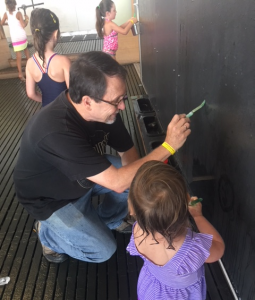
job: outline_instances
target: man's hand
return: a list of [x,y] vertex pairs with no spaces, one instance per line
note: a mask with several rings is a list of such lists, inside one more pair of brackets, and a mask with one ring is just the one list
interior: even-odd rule
[[175,152],[176,151],[182,147],[188,136],[191,132],[190,127],[190,119],[185,117],[187,115],[183,114],[179,114],[181,115],[174,115],[174,116],[168,126],[165,140],[170,146],[174,148]]

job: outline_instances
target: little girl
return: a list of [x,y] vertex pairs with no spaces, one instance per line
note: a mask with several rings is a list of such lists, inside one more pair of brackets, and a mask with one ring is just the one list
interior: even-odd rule
[[[30,23],[31,31],[33,35],[34,45],[36,52],[33,57],[28,60],[26,68],[26,89],[28,97],[38,102],[42,102],[42,107],[53,101],[62,91],[66,90],[69,85],[69,78],[70,60],[65,56],[59,55],[53,51],[56,45],[60,34],[58,17],[53,12],[48,9],[41,8],[37,8],[32,11]],[[36,84],[38,85],[42,93],[41,95],[36,88]]]
[[6,0],[5,3],[8,11],[6,12],[5,13],[1,21],[1,25],[9,25],[10,33],[14,52],[16,52],[16,62],[18,70],[18,75],[21,81],[25,81],[22,71],[21,60],[22,62],[22,51],[24,51],[26,58],[29,59],[29,52],[27,46],[27,38],[26,33],[24,29],[27,26],[28,22],[28,18],[29,17],[25,16],[25,22],[23,19],[21,12],[17,11],[16,10],[16,5],[17,5],[15,0]]
[[[134,178],[130,188],[129,197],[129,206],[130,214],[134,216],[137,221],[133,226],[133,233],[129,244],[127,248],[131,255],[138,255],[145,261],[139,276],[137,289],[139,300],[151,300],[166,299],[183,300],[187,299],[206,300],[206,285],[204,271],[204,262],[210,263],[219,260],[222,256],[224,252],[224,243],[221,237],[214,227],[203,217],[200,203],[190,206],[188,204],[198,197],[189,197],[184,179],[173,167],[158,161],[150,161],[141,166]],[[201,233],[197,233],[192,230],[189,220],[189,213],[192,215],[198,228]]]
[[110,55],[116,60],[116,52],[118,48],[118,33],[125,35],[127,34],[133,25],[133,24],[137,22],[137,18],[131,18],[125,23],[120,26],[116,25],[112,20],[114,20],[117,12],[114,2],[110,0],[102,0],[99,5],[96,9],[96,29],[99,37],[104,38],[103,51],[104,52]]

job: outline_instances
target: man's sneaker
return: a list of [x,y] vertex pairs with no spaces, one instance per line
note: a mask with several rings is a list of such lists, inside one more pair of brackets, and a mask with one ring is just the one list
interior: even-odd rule
[[68,259],[68,255],[64,254],[60,254],[43,245],[42,244],[39,237],[39,233],[41,224],[39,221],[35,221],[34,225],[34,229],[33,229],[37,234],[39,240],[42,246],[42,249],[43,255],[49,262],[56,263],[61,263]]
[[116,228],[115,229],[115,230],[121,233],[127,234],[128,233],[132,233],[132,225],[131,225],[128,223],[124,221]]

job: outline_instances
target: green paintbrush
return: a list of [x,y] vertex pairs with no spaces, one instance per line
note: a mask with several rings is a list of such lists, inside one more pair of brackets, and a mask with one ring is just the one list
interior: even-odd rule
[[202,201],[204,200],[201,198],[199,198],[193,201],[190,201],[189,206],[193,206]]
[[202,105],[200,105],[187,114],[186,117],[189,118],[192,116],[193,116],[194,113],[205,105],[205,100],[200,104]]

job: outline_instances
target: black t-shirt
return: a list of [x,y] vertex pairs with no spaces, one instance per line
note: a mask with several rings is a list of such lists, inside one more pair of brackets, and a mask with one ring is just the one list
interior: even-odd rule
[[111,164],[103,155],[107,144],[119,152],[124,152],[130,149],[134,145],[118,113],[115,123],[110,125],[98,122],[88,122],[83,119],[68,100],[64,91],[50,104],[42,109],[31,118],[23,134],[18,161],[15,167],[14,174],[14,181],[17,197],[20,202],[34,218],[41,220],[45,220],[55,211],[69,203],[74,201],[84,195],[94,184],[86,178],[100,173],[108,168]]

